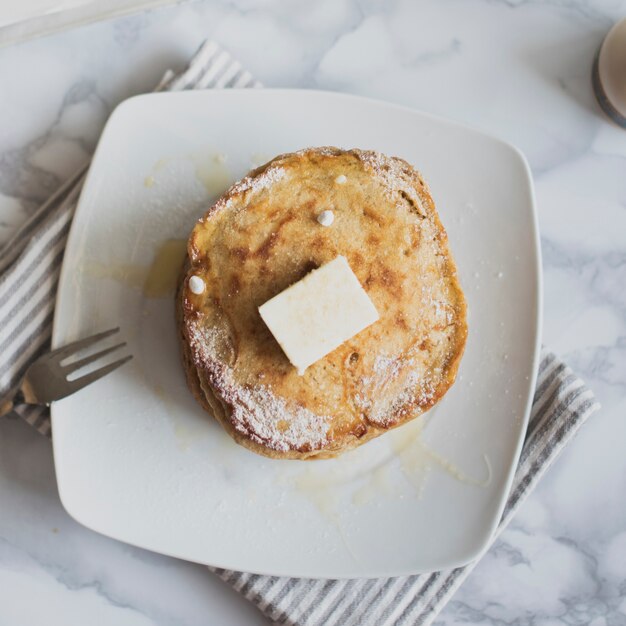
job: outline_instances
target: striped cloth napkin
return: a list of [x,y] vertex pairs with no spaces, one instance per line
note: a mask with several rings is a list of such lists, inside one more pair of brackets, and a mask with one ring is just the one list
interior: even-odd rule
[[[299,579],[264,576],[211,568],[223,579],[254,604],[273,622],[293,626],[429,625],[476,564],[472,563],[464,567],[414,576],[382,579],[328,580]],[[0,396],[18,382],[31,361],[49,348],[57,283],[68,231],[87,165],[61,187],[26,223],[0,252]],[[599,406],[592,393],[572,371],[552,353],[543,352],[529,428],[512,489],[499,529],[503,529],[546,470],[582,424]],[[156,90],[172,90],[233,87],[260,87],[259,83],[214,42],[207,42],[199,50],[186,70],[179,74],[167,72]],[[45,435],[51,435],[48,409],[39,407],[20,407],[18,414]]]

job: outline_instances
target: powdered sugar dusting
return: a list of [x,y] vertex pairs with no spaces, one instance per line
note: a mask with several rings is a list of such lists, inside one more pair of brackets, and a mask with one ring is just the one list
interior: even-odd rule
[[320,415],[276,395],[270,387],[264,385],[246,386],[239,384],[235,381],[232,367],[224,362],[228,362],[229,340],[228,333],[222,329],[204,326],[201,320],[192,320],[187,324],[190,344],[196,365],[201,366],[210,362],[219,364],[212,378],[211,384],[217,393],[229,406],[231,410],[230,418],[236,430],[247,436],[254,441],[274,450],[283,451],[294,449],[302,449],[313,450],[322,448],[328,439],[330,417]]
[[268,166],[264,171],[254,175],[248,175],[233,184],[215,204],[211,206],[204,216],[197,221],[201,224],[218,212],[232,206],[235,203],[239,203],[241,195],[247,193],[258,193],[263,191],[284,178],[287,173],[285,169],[276,163]]
[[405,366],[413,366],[413,359],[407,360],[401,356],[399,357],[391,357],[384,355],[380,355],[375,358],[372,375],[361,379],[362,384],[366,386],[373,386],[379,389],[383,388],[398,378],[399,374]]
[[384,427],[388,426],[392,423],[404,419],[409,411],[421,412],[432,405],[436,396],[436,390],[430,377],[423,377],[420,372],[414,371],[409,373],[403,390],[395,396],[391,404],[386,404],[383,409],[374,406],[368,415],[369,421]]
[[230,340],[228,332],[222,327],[205,324],[200,320],[188,320],[187,327],[189,342],[195,364],[200,365],[210,360],[219,359],[228,362],[233,361],[235,348]]
[[[285,177],[286,173],[285,169],[277,165],[270,165],[266,170],[259,174],[252,176],[247,176],[232,185],[223,198],[227,198],[222,206],[226,207],[233,203],[235,197],[246,192],[257,193],[268,188]],[[218,201],[218,206],[222,201]]]
[[[399,159],[394,158],[390,158],[380,153],[368,151],[354,150],[362,162],[372,170],[382,184],[388,197],[394,202],[398,202],[399,197],[407,198],[408,192],[413,188],[413,184],[408,166]],[[418,196],[411,195],[411,203],[414,204],[422,216],[427,215]]]
[[449,303],[436,299],[431,295],[429,302],[434,308],[434,320],[437,325],[446,326],[451,325],[454,321],[455,317],[454,310]]
[[260,385],[248,388],[239,386],[234,391],[232,419],[236,429],[269,448],[281,451],[306,448],[314,450],[322,447],[328,438],[330,418],[318,415],[308,409],[301,407],[278,396],[268,387]]
[[[386,427],[404,417],[411,408],[424,407],[430,405],[435,396],[435,390],[431,377],[418,366],[415,359],[404,354],[397,356],[379,355],[375,359],[371,375],[360,379],[360,385],[368,390],[367,394],[355,393],[355,403],[366,415],[369,422]],[[401,389],[395,393],[392,402],[378,400],[386,397],[385,389],[399,381],[401,376],[408,370]]]

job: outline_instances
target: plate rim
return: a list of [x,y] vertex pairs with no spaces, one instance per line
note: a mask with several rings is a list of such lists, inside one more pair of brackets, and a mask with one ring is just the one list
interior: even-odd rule
[[[504,147],[512,153],[520,164],[529,199],[532,258],[535,264],[534,277],[535,281],[534,342],[532,348],[531,379],[536,382],[541,355],[541,342],[543,326],[543,272],[541,244],[534,184],[531,170],[526,158],[519,148],[500,137],[455,120],[382,99],[326,90],[290,88],[261,88],[253,89],[193,90],[139,94],[128,98],[119,103],[110,114],[101,133],[78,198],[67,238],[62,265],[58,280],[53,321],[52,348],[58,347],[62,324],[60,318],[58,302],[70,270],[65,253],[76,234],[76,216],[80,212],[92,180],[96,175],[91,165],[96,161],[104,143],[104,139],[111,129],[120,112],[146,99],[202,98],[223,97],[247,97],[251,92],[262,97],[266,95],[297,94],[338,99],[378,106],[411,114],[479,137],[488,139]],[[331,577],[336,579],[373,578],[406,576],[464,566],[481,556],[488,548],[499,524],[509,496],[526,435],[535,388],[534,384],[527,395],[520,431],[496,509],[497,513],[470,547],[455,560],[445,559],[434,568],[380,569],[373,574],[316,576],[309,573],[270,567],[262,570],[245,570],[228,563],[209,563],[184,556],[185,560],[217,568],[241,571],[262,575],[322,579]],[[80,524],[98,533],[130,545],[175,558],[184,558],[176,554],[147,546],[135,541],[131,543],[111,532],[99,529],[95,523],[82,521],[82,515],[74,510],[74,504],[69,501],[58,472],[59,437],[55,437],[55,410],[54,403],[51,407],[51,425],[54,465],[60,501],[66,512]]]

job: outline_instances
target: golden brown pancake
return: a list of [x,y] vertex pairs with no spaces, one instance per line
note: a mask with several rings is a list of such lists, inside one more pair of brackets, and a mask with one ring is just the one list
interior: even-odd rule
[[[466,306],[445,232],[424,179],[404,160],[369,151],[345,150],[326,147],[278,156],[233,185],[197,223],[189,238],[187,263],[179,284],[176,302],[184,365],[190,389],[203,408],[213,415],[237,442],[258,453],[275,458],[305,459],[330,457],[361,444],[420,415],[441,399],[454,381],[466,339]],[[299,375],[261,319],[257,307],[316,268],[339,256],[343,254],[380,314],[380,319]],[[207,286],[201,295],[192,293],[187,282],[192,275],[201,277]],[[331,227],[321,227],[316,218],[324,209],[331,209],[336,217]]]

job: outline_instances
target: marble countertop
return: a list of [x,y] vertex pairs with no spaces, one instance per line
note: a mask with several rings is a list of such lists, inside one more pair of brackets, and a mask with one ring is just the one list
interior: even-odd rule
[[[593,56],[612,23],[626,13],[625,0],[526,0],[426,1],[322,0],[315,2],[226,0],[185,3],[93,25],[0,50],[0,243],[92,152],[106,118],[117,103],[130,95],[149,90],[167,68],[180,69],[205,37],[214,37],[268,86],[313,87],[374,96],[458,120],[513,142],[526,154],[535,176],[545,271],[545,343],[564,357],[595,391],[604,407],[582,430],[441,615],[438,624],[626,624],[626,393],[626,133],[604,120],[591,93],[590,72]],[[49,442],[21,422],[0,421],[0,623],[15,626],[38,624],[195,625],[264,624],[262,616],[204,568],[139,550],[87,531],[67,516],[58,499]]]

